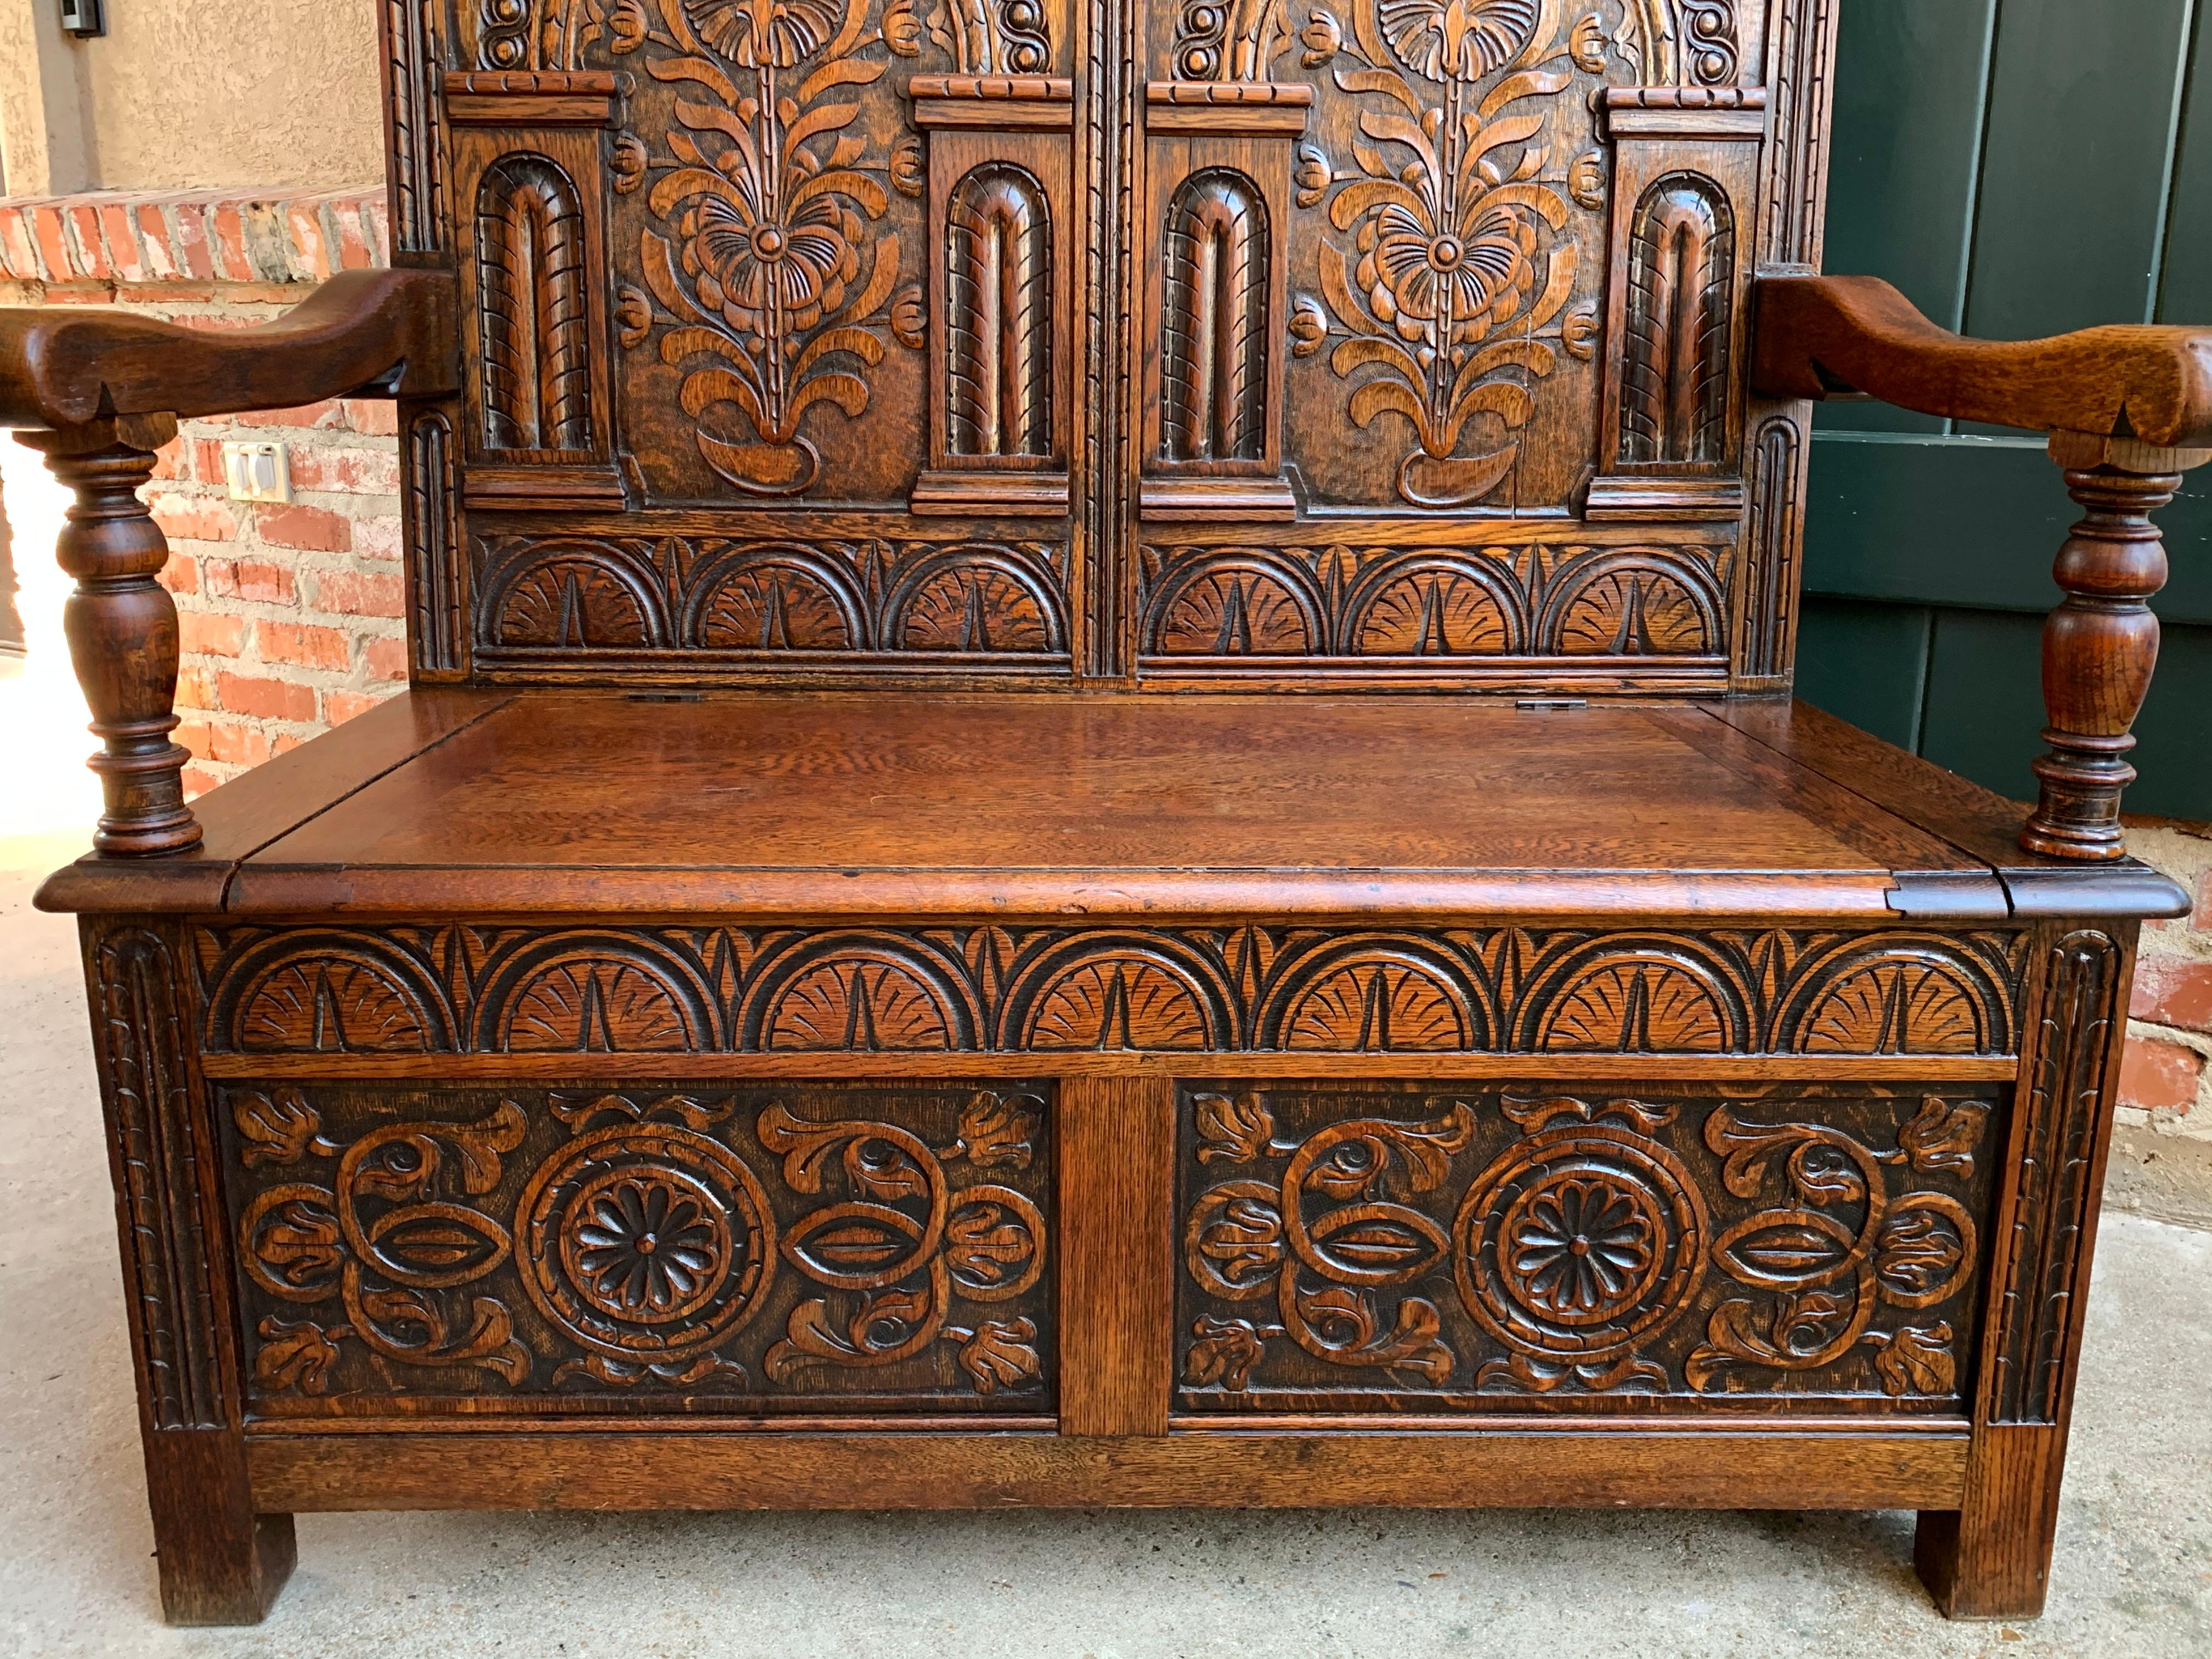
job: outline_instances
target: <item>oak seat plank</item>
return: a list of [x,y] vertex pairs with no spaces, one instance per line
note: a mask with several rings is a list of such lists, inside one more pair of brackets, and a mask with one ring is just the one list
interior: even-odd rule
[[[1621,707],[1538,713],[1466,699],[1023,698],[709,695],[690,702],[641,702],[617,693],[531,691],[486,708],[452,693],[416,693],[428,706],[318,748],[379,745],[344,776],[374,774],[238,859],[227,910],[404,911],[428,902],[477,911],[732,908],[759,913],[1128,913],[1234,908],[1360,912],[1510,908],[1539,915],[1626,908],[1882,916],[1899,872],[1986,875],[1983,860],[1786,759],[1712,753],[1692,740],[1702,716]],[[104,904],[82,866],[47,894],[57,908]],[[411,757],[391,763],[399,723],[411,719],[426,739]]]

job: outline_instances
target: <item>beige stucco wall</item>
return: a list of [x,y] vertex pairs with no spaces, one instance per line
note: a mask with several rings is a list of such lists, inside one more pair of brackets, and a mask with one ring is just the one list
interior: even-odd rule
[[[8,138],[8,194],[52,194],[85,189],[154,191],[178,188],[335,188],[377,180],[382,171],[375,0],[110,0],[106,37],[55,46],[53,0],[0,0],[0,137]],[[52,158],[50,178],[37,177],[40,131],[65,135],[44,145]],[[43,118],[33,117],[33,99],[43,104]]]

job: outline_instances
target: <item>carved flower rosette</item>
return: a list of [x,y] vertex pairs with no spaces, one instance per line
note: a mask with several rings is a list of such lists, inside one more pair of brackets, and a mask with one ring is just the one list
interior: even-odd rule
[[1874,1400],[1942,1411],[1960,1397],[1972,1351],[1970,1291],[1992,1192],[1976,1160],[1990,1105],[1943,1096],[1778,1090],[1737,1101],[1503,1091],[1459,1099],[1310,1093],[1294,1088],[1186,1092],[1180,1399],[1191,1410],[1482,1409],[1494,1397],[1548,1396],[1562,1406],[1624,1396],[1688,1402],[1753,1395],[1822,1409]]
[[[252,1394],[258,1406],[298,1413],[319,1401],[533,1396],[533,1411],[612,1392],[657,1410],[718,1399],[726,1409],[806,1410],[864,1399],[874,1408],[969,1404],[1034,1410],[1048,1397],[1044,1105],[1035,1095],[952,1086],[901,1092],[524,1091],[520,1098],[451,1097],[447,1112],[379,1090],[233,1089],[225,1097],[239,1176],[234,1235],[249,1310]],[[872,1108],[872,1115],[824,1115],[824,1106]]]
[[[1299,57],[1322,94],[1315,137],[1299,145],[1293,176],[1296,204],[1327,222],[1293,237],[1314,250],[1295,266],[1291,347],[1342,385],[1308,379],[1304,395],[1340,404],[1352,424],[1395,447],[1389,482],[1360,478],[1352,456],[1301,455],[1307,474],[1330,494],[1438,509],[1563,499],[1574,481],[1521,465],[1547,400],[1565,419],[1595,384],[1579,370],[1595,356],[1596,261],[1583,252],[1602,246],[1603,176],[1577,83],[1640,78],[1639,9],[1604,7],[1583,18],[1534,0],[1352,0],[1343,17],[1316,6],[1297,37]],[[1545,390],[1556,374],[1577,383]]]

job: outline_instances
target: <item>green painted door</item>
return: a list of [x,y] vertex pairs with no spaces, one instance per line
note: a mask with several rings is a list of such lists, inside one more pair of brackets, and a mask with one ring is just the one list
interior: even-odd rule
[[[1939,323],[1984,338],[2027,338],[2106,322],[2212,322],[2212,0],[1843,0],[1826,270],[1885,276]],[[2037,438],[1847,403],[1821,409],[1814,448],[1797,687],[1806,699],[2016,799],[2035,794],[2029,763],[2040,750],[2039,634],[2057,597],[2050,564],[2077,513]],[[2142,781],[2127,797],[2130,811],[2212,820],[2212,469],[2204,470],[2162,516],[2174,578],[2156,605],[2166,631],[2158,678],[2137,731]]]

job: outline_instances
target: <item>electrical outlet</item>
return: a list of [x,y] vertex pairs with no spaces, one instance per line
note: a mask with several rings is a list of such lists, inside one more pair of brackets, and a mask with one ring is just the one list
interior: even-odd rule
[[289,502],[292,499],[287,445],[273,442],[225,442],[222,447],[223,462],[229,497],[242,501]]
[[103,36],[106,32],[103,0],[60,0],[61,25],[66,31],[80,38]]

